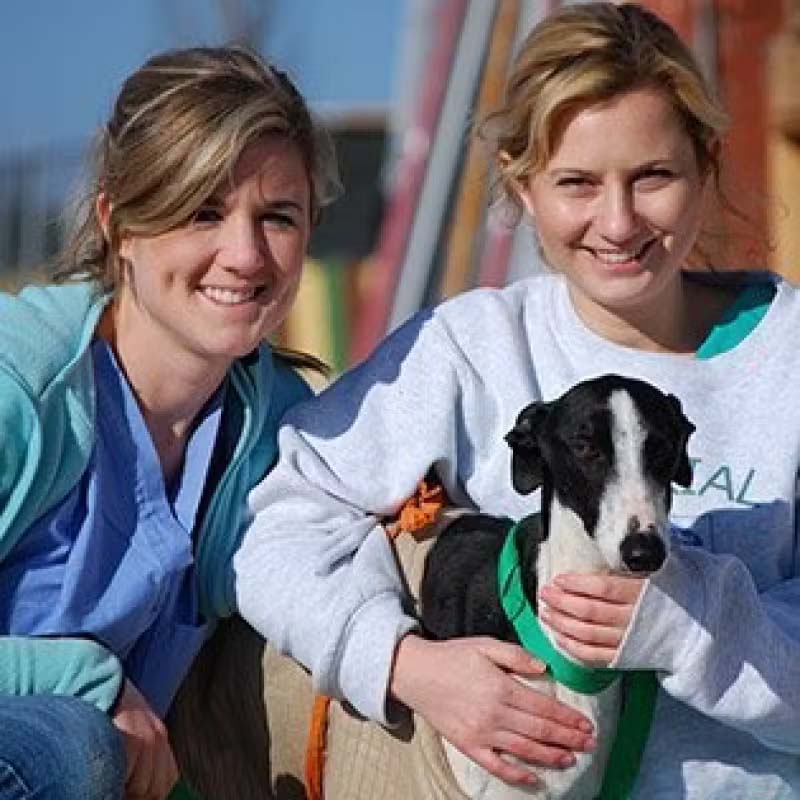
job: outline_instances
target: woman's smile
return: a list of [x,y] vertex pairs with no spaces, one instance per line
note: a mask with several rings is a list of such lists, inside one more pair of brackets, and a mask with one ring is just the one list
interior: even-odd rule
[[586,245],[582,245],[578,248],[588,253],[595,259],[607,267],[611,273],[621,273],[634,272],[640,269],[644,268],[646,259],[657,240],[652,238],[642,244],[622,250],[613,250],[606,248],[597,248]]
[[200,288],[200,292],[208,299],[214,303],[224,306],[234,306],[244,304],[259,297],[264,292],[264,287],[256,287],[244,289],[237,289],[214,286],[206,286]]

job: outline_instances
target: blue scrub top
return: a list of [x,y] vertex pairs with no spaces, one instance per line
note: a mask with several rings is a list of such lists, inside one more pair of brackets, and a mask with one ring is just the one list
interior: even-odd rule
[[182,470],[170,487],[165,486],[160,460],[133,393],[108,344],[98,339],[91,347],[96,381],[97,425],[93,456],[81,480],[59,505],[33,525],[0,566],[0,633],[22,635],[88,635],[104,644],[122,660],[126,675],[163,717],[208,631],[199,613],[192,536],[221,419],[224,391],[220,389],[205,408],[189,440]]

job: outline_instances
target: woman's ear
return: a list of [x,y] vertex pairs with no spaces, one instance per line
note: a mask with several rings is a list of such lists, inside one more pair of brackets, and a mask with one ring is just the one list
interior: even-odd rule
[[106,193],[101,190],[98,194],[95,201],[95,213],[99,225],[107,242],[110,241],[109,231],[110,219],[113,207],[111,202]]
[[[111,225],[111,217],[113,210],[113,204],[107,194],[101,190],[98,194],[95,203],[95,211],[96,217],[108,246],[112,248]],[[117,245],[117,253],[124,258],[128,258],[128,246],[130,241],[129,237],[123,234],[119,238]]]
[[533,222],[536,218],[534,203],[532,196],[532,191],[530,185],[530,179],[526,178],[524,183],[520,181],[515,181],[514,190],[522,205],[526,213]]
[[531,196],[530,179],[528,176],[517,178],[508,175],[508,168],[512,161],[511,157],[508,153],[503,151],[498,155],[499,167],[500,171],[505,177],[506,185],[508,189],[518,200],[527,214],[533,219],[535,218]]

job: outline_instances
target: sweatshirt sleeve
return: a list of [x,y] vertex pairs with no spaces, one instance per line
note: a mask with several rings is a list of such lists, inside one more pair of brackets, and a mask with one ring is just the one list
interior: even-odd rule
[[93,640],[77,638],[47,638],[4,636],[0,638],[0,694],[17,696],[41,694],[68,695],[84,699],[106,712],[111,709],[120,691],[123,680],[123,670],[117,657],[103,646]]
[[649,580],[614,666],[626,669],[655,669],[661,671],[661,686],[666,692],[706,715],[749,734],[773,750],[800,755],[800,578],[789,579],[760,594],[745,564],[736,557],[712,554],[695,547],[676,547],[661,570]]
[[392,335],[366,363],[350,372],[317,397],[290,410],[279,435],[279,463],[249,497],[253,520],[235,560],[237,602],[241,614],[280,650],[299,660],[311,671],[316,689],[332,696],[347,698],[365,717],[386,721],[386,691],[396,642],[417,623],[403,609],[404,592],[392,549],[379,520],[395,512],[432,465],[452,474],[456,462],[454,426],[459,400],[459,381],[443,336],[430,329],[434,322],[422,314]]

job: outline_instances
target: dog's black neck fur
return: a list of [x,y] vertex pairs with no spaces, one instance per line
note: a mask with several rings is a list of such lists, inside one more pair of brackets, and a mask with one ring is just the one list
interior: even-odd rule
[[549,505],[543,505],[541,511],[523,518],[517,526],[515,543],[520,561],[520,574],[523,590],[532,608],[536,613],[538,585],[536,565],[539,558],[541,545],[547,540],[550,520]]
[[[519,642],[518,638],[502,607],[497,581],[497,562],[506,538],[514,523],[510,520],[477,514],[460,517],[441,534],[427,561],[420,596],[423,628],[426,634],[434,638],[444,639],[456,636],[489,635],[506,641]],[[548,537],[552,493],[547,482],[542,490],[542,510],[523,518],[517,524],[515,542],[520,563],[520,576],[524,592],[535,613],[537,592],[537,562],[541,547]],[[469,545],[465,546],[464,534],[469,537]],[[436,575],[436,580],[428,580],[429,575]]]

